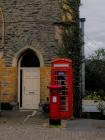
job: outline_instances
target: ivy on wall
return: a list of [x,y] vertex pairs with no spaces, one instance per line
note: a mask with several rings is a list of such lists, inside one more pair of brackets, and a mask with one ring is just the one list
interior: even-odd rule
[[81,56],[81,45],[82,45],[80,36],[79,19],[79,6],[77,0],[62,0],[62,6],[64,15],[63,16],[61,25],[63,30],[61,31],[63,32],[62,35],[63,43],[61,48],[60,46],[59,52],[60,53],[58,53],[60,57],[65,57],[70,58],[73,62],[73,86],[74,104],[74,116],[76,117],[80,117],[81,113],[81,100],[80,83],[80,70],[82,57]]

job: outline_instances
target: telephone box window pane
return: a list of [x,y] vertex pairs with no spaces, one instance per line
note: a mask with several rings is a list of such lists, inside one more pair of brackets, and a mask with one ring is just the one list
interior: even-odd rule
[[61,111],[68,111],[68,84],[66,83],[68,83],[67,79],[68,81],[67,75],[65,71],[55,71],[54,75],[55,73],[55,79],[54,77],[55,81],[54,83],[58,85],[62,85],[62,88],[60,98],[60,107]]

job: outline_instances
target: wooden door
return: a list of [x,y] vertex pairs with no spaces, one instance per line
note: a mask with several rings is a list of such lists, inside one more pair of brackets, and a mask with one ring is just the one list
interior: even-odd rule
[[38,109],[38,108],[40,101],[40,69],[38,68],[24,68],[23,71],[23,76],[22,80],[23,78],[22,83],[23,81],[22,86],[23,84],[22,89],[22,109]]

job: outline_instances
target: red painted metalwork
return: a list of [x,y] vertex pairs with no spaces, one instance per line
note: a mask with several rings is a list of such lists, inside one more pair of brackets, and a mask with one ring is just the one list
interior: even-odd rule
[[51,85],[61,85],[62,87],[62,89],[60,93],[60,115],[61,119],[68,119],[72,117],[73,113],[73,99],[72,84],[72,61],[68,59],[63,58],[59,58],[57,59],[56,59],[52,61],[51,72]]
[[50,89],[50,114],[49,118],[50,116],[50,121],[54,121],[52,122],[56,121],[60,121],[61,117],[60,119],[60,91],[62,88],[62,86],[58,85],[51,85],[47,87]]

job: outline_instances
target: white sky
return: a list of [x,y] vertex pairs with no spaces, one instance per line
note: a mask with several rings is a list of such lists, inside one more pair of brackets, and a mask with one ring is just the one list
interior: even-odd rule
[[86,18],[85,27],[85,55],[88,56],[94,52],[94,50],[97,50],[99,48],[105,48],[105,0],[81,0],[82,6],[80,6],[80,17]]

